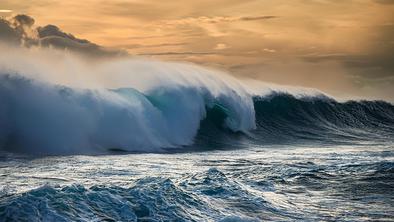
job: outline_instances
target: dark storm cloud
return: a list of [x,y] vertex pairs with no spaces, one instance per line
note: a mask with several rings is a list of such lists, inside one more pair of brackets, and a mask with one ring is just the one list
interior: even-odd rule
[[16,31],[11,25],[9,21],[2,19],[0,19],[0,41],[15,45],[19,45],[21,42],[22,37],[19,32]]
[[19,14],[8,20],[0,18],[0,41],[8,44],[24,46],[28,47],[31,46],[52,47],[60,49],[64,49],[75,52],[91,56],[99,57],[102,56],[109,56],[126,55],[126,52],[119,50],[105,48],[89,41],[84,39],[80,39],[71,34],[63,32],[61,29],[54,25],[50,25],[34,28],[34,19],[28,15]]
[[29,44],[33,42],[30,31],[31,27],[33,26],[35,21],[32,17],[25,15],[18,15],[8,20],[0,18],[0,41],[4,41],[10,44],[17,45],[24,43]]
[[38,37],[42,46],[51,46],[56,48],[65,49],[77,52],[88,54],[94,56],[101,56],[124,55],[127,53],[122,51],[109,49],[100,46],[85,39],[80,39],[71,34],[61,31],[57,26],[51,25],[46,26],[37,28]]
[[37,30],[38,34],[40,38],[50,37],[52,36],[70,40],[73,41],[83,44],[87,43],[91,43],[87,40],[83,39],[79,39],[74,36],[74,35],[61,31],[57,26],[53,25],[49,25],[42,27],[38,27]]
[[25,25],[29,27],[33,26],[35,22],[35,20],[31,17],[27,15],[21,14],[17,15],[16,15],[13,19],[17,26],[18,25]]
[[117,50],[107,49],[96,44],[89,42],[74,41],[73,39],[65,38],[64,38],[60,36],[49,36],[41,38],[40,37],[40,42],[41,46],[48,47],[52,46],[53,47],[60,49],[66,49],[72,51],[81,53],[86,54],[90,56],[108,56],[125,55],[126,53],[122,51]]

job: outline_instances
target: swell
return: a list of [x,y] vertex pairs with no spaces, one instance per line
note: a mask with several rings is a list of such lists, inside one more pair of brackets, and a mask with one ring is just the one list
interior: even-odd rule
[[257,96],[253,97],[256,123],[256,128],[246,133],[233,132],[226,129],[223,124],[226,117],[226,112],[225,108],[218,106],[208,109],[207,116],[201,123],[201,127],[197,136],[195,147],[201,149],[200,147],[213,148],[239,148],[240,146],[261,145],[277,145],[281,144],[304,145],[323,144],[327,145],[354,144],[363,145],[361,144],[385,143],[393,141],[394,131],[394,106],[388,102],[382,101],[355,101],[339,102],[323,95],[309,96],[299,97],[288,93],[278,92],[273,92],[264,96]]
[[289,94],[275,93],[267,97],[256,97],[254,100],[254,106],[256,114],[256,121],[257,129],[254,134],[261,140],[267,140],[274,137],[276,141],[280,140],[285,141],[297,139],[307,141],[314,140],[332,143],[370,141],[391,141],[394,134],[394,105],[383,101],[356,101],[338,102],[333,99],[324,96],[297,98]]

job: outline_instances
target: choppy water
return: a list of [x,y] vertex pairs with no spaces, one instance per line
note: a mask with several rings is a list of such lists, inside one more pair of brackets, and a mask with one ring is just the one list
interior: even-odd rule
[[139,154],[92,156],[57,156],[41,158],[27,158],[8,154],[3,156],[0,162],[0,221],[179,221],[261,221],[265,220],[286,221],[366,221],[374,220],[392,221],[394,214],[394,150],[392,146],[366,146],[296,147],[290,148],[285,146],[267,147],[257,147],[246,149],[167,154]]

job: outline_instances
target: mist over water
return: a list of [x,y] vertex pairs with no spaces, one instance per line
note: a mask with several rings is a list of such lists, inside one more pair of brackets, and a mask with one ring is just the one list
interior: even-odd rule
[[[253,104],[251,97],[236,80],[229,79],[223,80],[215,76],[214,72],[190,65],[126,59],[112,62],[101,62],[94,67],[94,64],[81,64],[72,59],[64,64],[51,64],[52,59],[46,60],[44,65],[35,61],[29,61],[30,55],[23,54],[21,60],[33,63],[31,70],[8,63],[2,65],[1,78],[1,97],[4,102],[2,108],[2,125],[7,125],[2,134],[2,142],[7,148],[11,147],[22,151],[53,154],[62,153],[89,153],[111,149],[121,149],[129,151],[154,151],[163,148],[191,145],[199,127],[200,121],[205,118],[207,108],[213,107],[217,104],[224,107],[228,115],[224,121],[225,127],[235,132],[245,132],[255,127]],[[78,74],[92,67],[82,82],[73,78],[74,71]],[[33,146],[42,150],[31,151]],[[62,77],[71,72],[71,77]],[[104,79],[112,79],[108,84]]]
[[[169,63],[127,58],[108,61],[95,60],[87,61],[74,55],[52,50],[38,50],[18,49],[10,56],[3,55],[0,73],[1,123],[2,127],[0,137],[2,149],[33,154],[95,154],[114,149],[128,151],[151,152],[162,152],[164,148],[176,148],[193,145],[200,129],[201,135],[208,131],[216,130],[218,134],[225,134],[240,133],[251,139],[256,139],[263,143],[274,138],[286,137],[293,140],[302,137],[317,140],[322,132],[326,135],[321,140],[335,140],[339,137],[344,138],[362,137],[367,134],[373,137],[377,129],[385,134],[392,132],[393,114],[393,105],[383,102],[352,102],[340,103],[316,91],[282,87],[274,89],[263,83],[249,87],[247,83],[230,77],[226,74],[187,64]],[[212,123],[204,123],[205,127],[199,127],[202,120]]]
[[113,221],[215,221],[306,220],[310,221],[333,220],[356,220],[389,219],[392,214],[393,165],[394,105],[383,101],[338,101],[318,90],[274,85],[250,80],[235,79],[222,72],[188,64],[161,62],[138,58],[88,59],[57,50],[32,48],[26,49],[0,50],[0,211],[0,221],[76,221],[108,220]]

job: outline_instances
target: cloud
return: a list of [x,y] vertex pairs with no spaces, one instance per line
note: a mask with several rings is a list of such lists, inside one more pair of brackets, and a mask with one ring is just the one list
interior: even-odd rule
[[12,45],[19,45],[23,44],[27,46],[35,42],[34,37],[35,39],[35,31],[31,28],[34,24],[35,20],[31,17],[26,15],[18,15],[8,20],[0,18],[0,41],[6,42]]
[[219,16],[209,17],[205,16],[195,17],[190,17],[182,19],[173,20],[169,20],[165,21],[165,24],[170,25],[180,25],[198,23],[226,23],[231,22],[248,21],[267,20],[277,18],[279,17],[270,15],[268,16],[240,16],[236,17],[226,16]]
[[263,51],[271,53],[275,53],[277,51],[275,49],[265,48],[264,47]]
[[220,43],[216,45],[214,49],[219,50],[227,49],[229,47],[227,45],[223,43]]
[[18,26],[25,26],[30,27],[34,25],[35,21],[33,18],[27,15],[21,14],[14,16],[13,19],[13,20],[17,27]]
[[179,43],[170,43],[152,44],[148,45],[138,44],[133,44],[117,45],[117,47],[122,48],[132,49],[143,48],[158,48],[165,47],[182,46],[189,44],[185,42],[181,42]]
[[211,52],[160,52],[158,53],[142,53],[137,55],[144,56],[161,56],[178,55],[212,55],[217,53]]
[[38,27],[37,29],[39,37],[42,38],[54,36],[59,37],[66,39],[68,39],[82,44],[89,43],[91,43],[87,40],[83,39],[79,39],[72,35],[73,34],[66,33],[60,30],[57,26],[53,25],[49,25],[42,27]]
[[374,33],[367,43],[364,44],[364,50],[360,52],[334,53],[321,53],[306,55],[302,58],[309,62],[315,63],[327,61],[334,61],[342,63],[349,71],[349,75],[354,76],[358,76],[358,78],[368,81],[372,79],[380,79],[390,77],[394,77],[394,41],[393,43],[394,35],[394,24],[387,24],[383,25],[376,25],[368,29]]
[[106,48],[98,45],[87,40],[78,38],[71,34],[62,31],[61,29],[54,25],[48,25],[41,27],[34,27],[35,20],[28,15],[20,14],[8,19],[4,19],[0,18],[0,41],[8,44],[17,45],[25,47],[29,47],[33,46],[40,47],[52,47],[97,57],[104,56],[119,56],[128,54],[125,51]]
[[278,16],[247,16],[243,17],[239,17],[239,20],[242,21],[249,21],[262,20],[266,20],[271,19],[278,18]]
[[0,19],[0,41],[8,43],[14,45],[18,45],[21,43],[22,37],[18,31],[14,28],[12,27],[10,22],[6,20],[2,19]]
[[381,4],[394,4],[394,0],[372,0],[375,2]]
[[126,54],[122,51],[105,48],[89,41],[85,39],[78,38],[71,34],[62,31],[56,26],[52,25],[48,25],[43,27],[38,27],[37,30],[40,41],[41,46],[50,46],[61,49],[65,49],[73,51],[87,54],[92,55],[97,55],[99,56],[104,55],[109,56]]
[[[384,83],[392,81],[390,76],[394,76],[393,58],[394,44],[392,7],[394,0],[357,0],[353,1],[329,0],[266,1],[244,0],[188,1],[184,4],[172,0],[165,1],[141,0],[120,0],[110,1],[98,0],[93,7],[90,1],[32,0],[29,5],[22,1],[2,0],[2,8],[35,14],[42,25],[49,24],[59,25],[62,29],[47,28],[48,34],[38,33],[35,39],[43,47],[51,46],[84,53],[89,55],[106,54],[100,46],[94,43],[99,42],[108,46],[126,48],[132,54],[159,57],[164,60],[178,60],[213,66],[228,70],[238,76],[246,76],[286,84],[296,84],[319,87],[330,92],[346,92],[347,85],[342,87],[337,86],[344,79],[354,81],[362,88],[369,82],[379,90],[389,87]],[[0,23],[0,38],[19,44],[26,44],[25,38],[9,23]],[[63,30],[74,30],[79,33],[84,33],[86,41]],[[394,98],[394,92],[382,91],[382,95]],[[225,44],[232,47],[222,50],[224,46],[218,44]],[[184,42],[188,44],[177,45]]]

